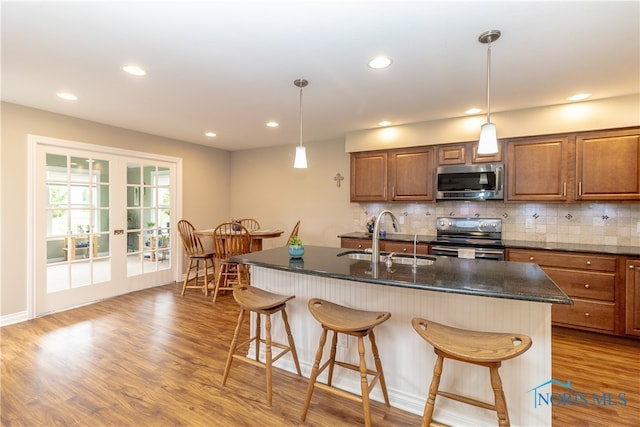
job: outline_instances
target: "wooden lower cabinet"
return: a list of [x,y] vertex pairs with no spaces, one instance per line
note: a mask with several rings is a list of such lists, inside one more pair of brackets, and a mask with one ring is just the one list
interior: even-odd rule
[[[412,242],[386,241],[381,241],[382,245],[381,250],[388,252],[413,254],[414,249]],[[420,243],[416,245],[416,254],[426,255],[430,253],[430,245],[426,244],[420,244]]]
[[[385,252],[404,253],[413,254],[413,242],[395,241],[380,239],[380,250]],[[341,247],[344,248],[364,250],[372,247],[372,239],[365,239],[341,237]],[[426,255],[430,253],[430,244],[418,243],[416,247],[416,254]]]
[[553,304],[552,309],[552,322],[556,325],[612,334],[624,335],[624,285],[621,272],[622,257],[605,255],[564,252],[545,250],[507,249],[507,261],[533,262],[539,265],[563,290],[573,301],[574,305],[563,305]]
[[636,259],[634,260],[627,260],[626,265],[626,334],[640,337],[640,259]]
[[341,237],[341,248],[358,249],[365,250],[363,249],[368,249],[372,248],[372,239],[367,239],[349,238]]

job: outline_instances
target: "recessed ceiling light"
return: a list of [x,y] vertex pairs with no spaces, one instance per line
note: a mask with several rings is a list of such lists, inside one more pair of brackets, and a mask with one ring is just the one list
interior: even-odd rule
[[388,126],[392,124],[392,122],[385,120],[378,122],[378,125],[384,127],[384,126]]
[[207,132],[206,131],[205,136],[210,137],[216,137],[216,133],[212,132]]
[[280,125],[276,122],[274,121],[270,121],[266,123],[266,126],[269,127],[274,128],[279,126]]
[[139,67],[135,65],[127,65],[122,68],[122,70],[132,75],[137,76],[142,76],[147,75],[145,71]]
[[373,69],[382,69],[386,68],[391,65],[392,62],[390,58],[383,56],[378,56],[369,61],[368,66]]
[[58,92],[57,95],[60,98],[66,100],[74,101],[78,99],[77,96],[67,92]]
[[480,113],[482,110],[479,108],[470,108],[465,111],[465,114],[471,115]]
[[583,100],[591,96],[590,94],[584,93],[578,93],[580,94],[576,94],[567,98],[565,98],[569,101],[578,101]]

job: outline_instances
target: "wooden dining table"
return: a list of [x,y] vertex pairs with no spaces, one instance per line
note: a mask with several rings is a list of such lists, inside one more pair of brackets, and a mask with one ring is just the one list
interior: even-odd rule
[[[251,245],[251,252],[255,252],[263,250],[263,239],[274,238],[280,237],[284,232],[284,230],[278,229],[257,229],[255,230],[249,230],[250,235],[252,240]],[[211,228],[212,229],[206,229],[196,230],[194,233],[200,237],[212,237],[215,229]]]

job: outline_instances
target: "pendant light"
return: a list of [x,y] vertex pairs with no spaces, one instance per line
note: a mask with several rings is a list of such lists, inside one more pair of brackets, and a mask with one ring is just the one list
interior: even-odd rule
[[481,34],[478,39],[481,43],[487,44],[487,122],[481,126],[481,133],[477,152],[480,154],[493,154],[498,152],[496,128],[495,124],[491,122],[490,113],[490,92],[491,70],[491,43],[496,40],[501,36],[501,32],[498,30],[490,30]]
[[302,145],[303,139],[303,124],[302,101],[302,89],[308,85],[308,81],[304,79],[298,79],[294,81],[294,85],[300,88],[300,145],[296,147],[296,151],[294,163],[294,168],[298,168],[307,169],[306,148]]

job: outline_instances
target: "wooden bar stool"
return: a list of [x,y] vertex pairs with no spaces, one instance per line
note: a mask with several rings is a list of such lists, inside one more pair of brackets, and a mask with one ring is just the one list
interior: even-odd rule
[[[532,341],[530,337],[523,334],[483,332],[454,328],[421,318],[413,318],[412,323],[413,327],[421,337],[432,345],[437,358],[422,421],[422,427],[428,427],[432,420],[436,396],[439,395],[468,404],[497,412],[499,426],[509,426],[510,424],[504,392],[498,370],[502,361],[516,357],[525,352],[531,347]],[[438,390],[442,371],[444,358],[465,362],[489,368],[491,384],[494,392],[494,405],[461,395]]]
[[[286,312],[286,302],[296,297],[294,296],[284,296],[271,293],[261,289],[249,286],[239,286],[234,289],[233,295],[241,310],[229,352],[221,385],[225,385],[234,358],[248,362],[252,364],[266,369],[267,399],[270,407],[272,403],[272,364],[287,353],[291,352],[298,375],[302,376],[296,350]],[[288,340],[288,345],[272,342],[271,333],[271,314],[281,313]],[[238,345],[238,339],[246,311],[257,313],[255,335]],[[236,354],[237,349],[251,343],[255,341],[255,360],[240,354]],[[265,338],[261,338],[261,315],[266,315]],[[260,362],[260,352],[261,342],[266,344],[265,362]],[[277,347],[282,350],[274,358],[272,354],[272,347]]]
[[[375,312],[358,310],[342,306],[316,298],[308,301],[309,309],[314,318],[323,326],[319,345],[311,374],[302,417],[302,421],[305,421],[315,387],[346,398],[363,403],[365,426],[371,426],[371,417],[369,403],[369,394],[379,379],[386,406],[390,406],[386,385],[373,330],[377,326],[389,319],[391,314],[387,312]],[[332,386],[332,380],[334,365],[360,372],[361,381],[361,397]],[[358,341],[359,365],[352,364],[335,360],[338,332],[357,337]],[[365,361],[365,352],[364,339],[365,335],[369,337],[374,358],[376,370],[367,369]],[[329,330],[333,331],[332,345],[329,359],[320,367],[323,350]],[[327,385],[316,381],[318,376],[329,366]],[[373,375],[371,382],[368,381],[367,375]]]

